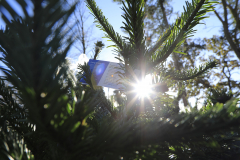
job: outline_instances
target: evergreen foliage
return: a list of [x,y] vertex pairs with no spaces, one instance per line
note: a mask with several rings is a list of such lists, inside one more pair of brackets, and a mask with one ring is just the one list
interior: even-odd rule
[[[184,70],[192,70],[200,63],[210,60],[214,60],[218,62],[218,66],[216,70],[212,70],[203,76],[194,77],[194,81],[189,81],[181,86],[171,86],[174,88],[183,88],[184,93],[182,99],[186,108],[191,105],[188,101],[196,98],[201,100],[205,99],[207,94],[201,94],[203,93],[207,93],[209,88],[222,89],[226,87],[230,91],[235,93],[238,92],[239,85],[238,76],[240,62],[237,57],[239,45],[239,24],[238,26],[239,18],[239,0],[234,1],[230,0],[223,0],[214,5],[214,11],[217,18],[222,25],[221,32],[227,36],[214,35],[212,38],[204,39],[185,39],[184,43],[179,48],[176,52],[183,52],[187,54],[179,54],[173,53],[170,62],[168,59],[168,68],[172,68],[180,73]],[[175,1],[165,0],[146,0],[145,9],[145,29],[146,41],[148,46],[153,43],[158,36],[163,34],[165,30],[169,29],[170,20],[175,14],[180,15],[174,12],[177,8],[173,8],[171,5],[175,3]],[[209,16],[214,17],[214,13],[209,13]],[[208,33],[210,30],[205,29]],[[212,55],[209,51],[213,51]],[[119,0],[113,0],[119,2]]]
[[[1,62],[5,64],[0,68],[4,74],[1,78],[0,85],[0,128],[1,132],[0,139],[0,159],[34,159],[38,160],[81,159],[87,160],[96,159],[101,160],[124,159],[233,159],[240,155],[235,146],[239,138],[238,134],[240,117],[237,98],[232,98],[225,103],[217,103],[213,105],[209,103],[199,111],[194,109],[188,112],[165,115],[171,112],[166,110],[166,114],[161,114],[161,110],[157,112],[145,112],[137,114],[136,110],[141,104],[137,101],[130,103],[134,95],[127,93],[130,89],[125,90],[127,100],[123,102],[121,107],[113,108],[112,104],[107,100],[102,89],[95,90],[91,84],[89,67],[85,65],[78,67],[85,72],[85,77],[89,85],[85,86],[80,84],[69,77],[70,72],[66,64],[66,56],[73,42],[72,37],[68,35],[69,31],[65,27],[69,17],[74,11],[75,5],[68,8],[62,8],[67,1],[61,0],[32,0],[34,7],[34,15],[30,16],[26,10],[27,4],[24,0],[17,1],[26,16],[21,19],[6,0],[0,0],[0,9],[3,19],[7,25],[5,29],[0,31],[0,50],[2,54]],[[202,0],[193,0],[192,4],[187,3],[186,10],[177,21],[151,49],[146,48],[143,30],[144,0],[128,0],[123,6],[125,22],[124,29],[129,33],[129,37],[122,37],[115,32],[93,0],[87,0],[88,6],[98,21],[100,28],[106,32],[106,36],[114,42],[125,63],[126,74],[123,78],[132,83],[134,78],[131,74],[133,69],[139,69],[144,75],[158,71],[162,74],[170,72],[164,67],[161,71],[162,63],[182,43],[183,39],[189,36],[193,33],[192,27],[198,24],[200,20],[204,18],[205,13],[212,10],[211,2]],[[196,76],[215,66],[215,62],[209,62],[206,66],[194,71],[190,71],[183,80]],[[166,108],[171,106],[154,103],[160,107]],[[165,77],[171,80],[175,75],[170,74]],[[152,109],[151,102],[143,104]],[[6,9],[13,19],[9,20],[7,16]],[[227,132],[229,136],[223,137]]]

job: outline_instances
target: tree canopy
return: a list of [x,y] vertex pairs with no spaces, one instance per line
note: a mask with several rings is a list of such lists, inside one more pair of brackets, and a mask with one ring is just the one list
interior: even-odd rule
[[[192,3],[186,2],[185,9],[178,19],[163,30],[161,36],[155,35],[158,39],[154,45],[149,46],[144,33],[145,21],[145,0],[129,0],[122,2],[122,6],[124,22],[122,27],[129,36],[125,38],[116,32],[94,0],[86,0],[87,6],[93,15],[99,28],[104,31],[107,38],[114,42],[115,51],[119,54],[118,59],[124,64],[122,78],[124,82],[125,90],[115,91],[118,105],[114,105],[106,98],[102,88],[94,89],[91,79],[91,72],[88,65],[79,65],[79,76],[77,82],[71,73],[66,58],[70,48],[74,43],[74,34],[67,25],[69,18],[75,11],[77,4],[65,7],[67,0],[32,0],[31,3],[34,7],[32,16],[27,11],[28,1],[22,0],[17,1],[25,16],[21,18],[7,0],[0,0],[0,7],[1,15],[7,28],[0,30],[0,43],[1,61],[4,65],[0,68],[3,73],[0,80],[0,159],[45,160],[73,159],[100,160],[125,159],[177,159],[239,159],[239,124],[240,118],[238,94],[219,91],[213,89],[206,102],[200,110],[193,107],[188,111],[179,113],[178,100],[185,94],[184,86],[213,68],[217,66],[218,61],[211,61],[189,70],[174,69],[164,64],[171,55],[175,56],[182,55],[180,50],[187,38],[195,32],[193,28],[203,20],[208,12],[214,12],[214,6],[218,3],[207,0],[193,0]],[[151,74],[155,91],[153,96],[149,99],[138,97],[133,91],[133,84]],[[209,43],[207,47],[217,52],[217,56],[227,58],[225,50],[233,48],[211,46],[215,43]],[[179,91],[177,97],[170,97],[165,91],[176,84]],[[101,42],[96,42],[95,58],[103,46]],[[83,77],[89,85],[83,85],[79,81]],[[229,75],[225,69],[229,67],[227,62],[223,72]],[[225,39],[219,37],[223,47]],[[235,83],[227,81],[231,88]]]

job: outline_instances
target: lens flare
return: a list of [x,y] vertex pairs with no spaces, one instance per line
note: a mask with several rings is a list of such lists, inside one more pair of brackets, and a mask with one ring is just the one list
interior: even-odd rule
[[136,92],[137,96],[142,98],[147,97],[152,93],[151,83],[150,85],[149,81],[143,80],[144,81],[140,81],[136,84],[134,86],[135,90],[134,88],[134,92]]

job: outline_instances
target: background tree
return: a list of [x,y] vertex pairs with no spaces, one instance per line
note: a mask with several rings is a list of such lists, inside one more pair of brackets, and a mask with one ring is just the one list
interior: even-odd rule
[[[239,4],[239,0],[234,1],[232,0],[221,0],[219,5],[223,8],[223,9],[219,11],[215,10],[214,12],[215,14],[221,22],[223,27],[223,31],[226,38],[233,51],[235,52],[236,56],[240,59],[239,39],[240,23],[240,15]],[[221,15],[222,13],[222,17]]]
[[[214,36],[212,38],[208,39],[204,39],[202,43],[203,43],[205,47],[210,53],[208,53],[208,58],[206,57],[206,53],[204,54],[200,54],[199,56],[199,60],[201,61],[205,61],[210,58],[210,59],[214,59],[218,61],[218,69],[213,70],[207,74],[209,78],[205,80],[205,83],[203,80],[203,83],[199,83],[199,79],[195,82],[193,82],[193,85],[196,85],[198,89],[199,88],[204,88],[206,89],[211,87],[220,90],[224,88],[226,88],[229,92],[236,93],[237,95],[240,85],[239,87],[239,82],[236,77],[238,77],[239,65],[240,65],[239,61],[235,55],[228,42],[224,37]],[[188,87],[190,88],[195,87],[190,84]]]
[[74,13],[71,18],[72,19],[72,23],[75,23],[74,27],[70,26],[69,27],[72,31],[72,33],[75,33],[75,37],[76,39],[74,45],[74,47],[81,53],[86,54],[94,47],[91,44],[96,37],[91,36],[93,28],[93,26],[88,26],[87,22],[89,19],[89,15],[86,14],[87,10],[85,2],[82,0],[71,0],[73,1],[68,1],[68,2],[70,6],[73,4],[77,4],[76,9],[74,12]]
[[[73,46],[72,46],[70,55],[68,55],[68,58],[73,64],[75,61],[76,65],[74,65],[74,66],[75,74],[77,74],[76,67],[77,69],[77,63],[79,63],[79,53],[81,54],[85,54],[87,58],[97,59],[104,45],[101,40],[95,40],[100,38],[99,37],[93,36],[94,26],[91,24],[90,19],[90,14],[88,14],[88,10],[86,6],[86,4],[84,0],[70,0],[68,1],[67,2],[68,6],[72,6],[72,5],[76,4],[76,8],[74,12],[69,19],[69,21],[67,25],[67,29],[71,31],[70,35],[74,34],[74,38],[75,38]],[[78,53],[75,52],[78,51]]]
[[[208,74],[209,78],[204,80],[202,79],[197,79],[196,83],[190,84],[187,88],[196,88],[194,87],[196,84],[197,88],[202,88],[206,91],[209,87],[221,90],[224,88],[229,92],[234,93],[239,93],[239,82],[238,78],[239,66],[240,65],[239,60],[238,50],[239,46],[238,42],[239,40],[239,28],[237,23],[239,22],[239,1],[221,1],[214,7],[216,7],[214,11],[215,14],[222,24],[222,34],[218,35],[215,35],[211,38],[202,40],[197,43],[202,45],[204,49],[210,51],[209,56],[210,59],[214,59],[218,61],[218,70],[214,70]],[[209,58],[206,58],[206,54],[202,53],[198,55],[200,61],[204,61]],[[196,44],[197,41],[193,40]],[[199,89],[194,89],[197,90]],[[194,92],[193,93],[194,96]]]

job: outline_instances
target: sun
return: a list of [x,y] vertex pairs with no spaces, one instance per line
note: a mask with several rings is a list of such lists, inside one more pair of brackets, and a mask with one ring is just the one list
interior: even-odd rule
[[137,96],[142,98],[147,97],[149,97],[152,92],[152,87],[148,80],[145,79],[145,80],[140,81],[135,84],[134,85],[134,91],[137,95]]

